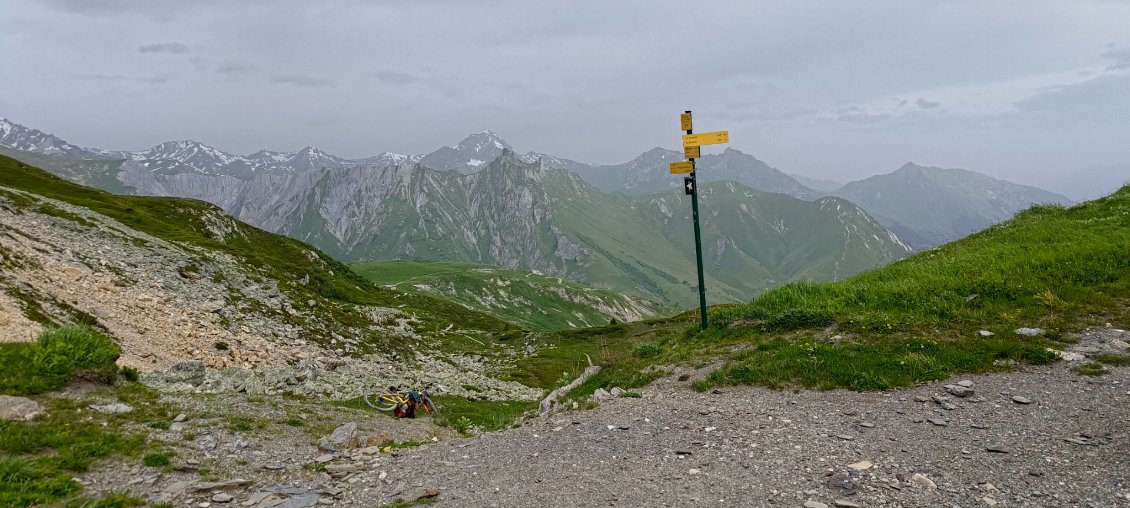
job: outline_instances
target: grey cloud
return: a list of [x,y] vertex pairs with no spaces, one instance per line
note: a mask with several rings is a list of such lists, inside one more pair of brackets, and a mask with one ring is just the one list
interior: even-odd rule
[[173,74],[163,73],[156,73],[136,78],[136,81],[143,83],[154,84],[161,84],[166,83],[173,78]]
[[257,70],[257,66],[248,63],[227,61],[220,64],[216,67],[215,71],[220,74],[231,75],[243,75],[250,74]]
[[178,42],[167,42],[163,43],[155,43],[143,45],[138,48],[138,52],[143,53],[163,53],[180,54],[188,52],[190,48],[186,45]]
[[920,98],[915,101],[915,103],[918,107],[924,110],[927,110],[937,108],[941,106],[941,103],[936,101],[932,101],[922,98]]
[[187,12],[220,4],[220,0],[196,0],[189,2],[174,0],[43,0],[47,6],[60,11],[92,17],[115,17],[139,15],[162,21],[169,20]]
[[84,74],[80,74],[74,75],[74,78],[82,80],[101,81],[122,81],[126,79],[125,76],[118,74],[90,73],[86,73]]
[[1080,83],[1047,89],[1029,98],[1014,103],[1017,113],[1008,119],[1011,123],[1022,125],[1037,125],[1061,127],[1083,123],[1123,122],[1130,117],[1130,73],[1102,75]]
[[768,101],[764,103],[757,103],[735,102],[726,104],[721,112],[715,114],[720,118],[735,121],[784,121],[795,120],[812,116],[816,113],[814,109],[778,101]]
[[1125,70],[1130,69],[1130,47],[1124,47],[1120,48],[1115,48],[1105,52],[1101,55],[1114,61],[1106,70]]
[[332,80],[316,76],[301,74],[289,74],[285,75],[277,75],[270,78],[272,83],[286,84],[303,87],[321,87],[330,86],[334,84]]
[[420,76],[402,72],[387,70],[373,72],[372,76],[382,83],[392,85],[406,85],[416,83],[424,79]]
[[895,118],[890,113],[876,112],[871,111],[855,106],[841,107],[834,116],[835,120],[842,122],[857,124],[876,124],[885,122]]

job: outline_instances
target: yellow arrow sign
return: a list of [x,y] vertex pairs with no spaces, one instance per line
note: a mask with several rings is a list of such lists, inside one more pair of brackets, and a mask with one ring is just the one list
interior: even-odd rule
[[693,159],[700,158],[701,150],[700,146],[684,146],[684,155],[686,159]]
[[680,115],[681,129],[685,131],[692,130],[692,117],[690,113],[684,113]]
[[670,163],[670,174],[684,174],[692,172],[694,168],[693,163],[689,161],[682,161]]
[[729,138],[728,131],[716,131],[703,133],[682,135],[683,143],[684,147],[693,146],[697,146],[713,144],[724,144],[729,142]]

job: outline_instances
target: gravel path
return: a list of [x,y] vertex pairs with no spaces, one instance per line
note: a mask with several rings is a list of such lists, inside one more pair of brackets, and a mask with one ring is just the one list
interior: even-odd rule
[[[1020,368],[1013,372],[960,377],[903,390],[863,393],[847,391],[777,391],[754,387],[730,387],[698,394],[672,376],[640,390],[641,397],[612,399],[591,410],[566,412],[525,422],[518,428],[469,439],[453,438],[451,429],[435,427],[427,418],[409,421],[307,401],[182,396],[168,399],[187,413],[183,427],[154,433],[176,451],[172,468],[142,468],[135,459],[116,460],[82,476],[88,492],[125,491],[156,501],[196,507],[304,508],[319,505],[371,507],[428,496],[439,506],[465,507],[724,506],[772,506],[818,508],[825,506],[977,506],[1130,507],[1130,367],[1113,367],[1103,377],[1082,377],[1070,369],[1086,361],[1081,355],[1126,350],[1130,333],[1107,329],[1086,333],[1067,360],[1049,366]],[[328,436],[331,429],[351,420],[333,434],[356,425],[347,445]],[[252,417],[253,430],[233,431],[232,414]],[[416,448],[382,449],[376,442],[428,442]],[[280,423],[297,417],[308,422],[300,427]],[[183,431],[196,434],[191,442],[182,439]],[[340,446],[318,448],[328,440]]]
[[[1082,377],[1069,370],[1077,361],[1001,374],[964,377],[905,390],[878,393],[783,391],[737,386],[712,393],[696,393],[667,379],[642,390],[643,397],[614,399],[597,408],[534,420],[519,429],[405,451],[381,466],[386,478],[361,477],[367,487],[348,493],[345,499],[366,506],[438,491],[437,506],[822,506],[993,506],[1130,506],[1130,369],[1118,368],[1099,378]],[[974,393],[961,398],[946,394],[945,384],[971,380]]]

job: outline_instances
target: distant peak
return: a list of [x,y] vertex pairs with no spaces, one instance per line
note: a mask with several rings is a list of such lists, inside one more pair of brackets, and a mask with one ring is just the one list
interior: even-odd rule
[[479,153],[485,150],[492,150],[513,149],[510,145],[497,134],[492,131],[486,130],[478,133],[469,135],[452,148],[462,151],[470,151],[474,153]]

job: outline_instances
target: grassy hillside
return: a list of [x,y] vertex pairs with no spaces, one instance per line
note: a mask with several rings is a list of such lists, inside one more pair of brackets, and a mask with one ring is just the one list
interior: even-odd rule
[[656,304],[609,290],[598,288],[526,271],[508,269],[490,265],[421,261],[375,261],[352,265],[356,271],[377,284],[389,286],[406,293],[417,293],[449,300],[533,330],[551,330],[605,325],[617,321],[633,321],[658,315],[660,310]]
[[[462,326],[490,332],[500,332],[513,328],[505,322],[453,303],[420,295],[405,294],[380,288],[339,262],[302,242],[255,228],[233,219],[211,204],[189,199],[157,197],[119,196],[77,185],[5,156],[0,156],[0,185],[30,192],[87,208],[115,219],[127,226],[168,241],[190,244],[236,257],[260,278],[279,280],[279,289],[303,301],[314,299],[330,303],[325,308],[329,314],[322,321],[345,327],[364,324],[364,318],[351,310],[352,305],[389,306],[416,313],[428,328],[439,328],[455,322]],[[374,336],[372,347],[399,347]],[[311,336],[315,341],[328,340],[324,333]],[[19,196],[12,194],[8,198],[18,201]],[[304,328],[308,323],[294,322]]]
[[98,160],[72,159],[56,156],[51,156],[15,149],[5,146],[0,146],[0,155],[11,157],[28,165],[45,169],[57,175],[86,186],[102,189],[115,194],[131,194],[135,192],[134,188],[125,186],[117,178],[124,160]]
[[[724,362],[724,367],[710,375],[699,387],[730,383],[833,388],[878,389],[943,378],[955,372],[978,372],[1006,369],[1017,363],[1044,363],[1056,360],[1049,348],[1061,348],[1069,339],[1067,333],[1107,323],[1130,328],[1130,193],[1129,186],[1106,198],[1070,207],[1036,206],[1008,221],[964,239],[842,281],[826,283],[794,283],[771,290],[747,304],[713,307],[711,327],[703,333],[694,328],[657,334],[656,339],[638,344],[635,356],[624,358],[612,370],[622,378],[651,364]],[[1039,327],[1046,331],[1037,337],[1021,336],[1014,331],[1022,327]]]

